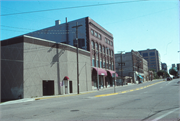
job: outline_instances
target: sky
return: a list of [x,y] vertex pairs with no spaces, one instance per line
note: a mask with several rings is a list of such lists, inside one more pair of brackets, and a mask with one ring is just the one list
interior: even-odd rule
[[[55,25],[55,20],[61,20],[61,23],[65,23],[65,18],[67,17],[69,22],[78,19],[83,18],[88,16],[99,24],[108,31],[113,34],[114,40],[114,50],[115,54],[121,51],[129,52],[132,50],[136,51],[150,49],[156,49],[159,51],[161,58],[161,62],[166,63],[169,69],[173,63],[174,64],[180,63],[180,48],[180,35],[179,27],[180,29],[179,18],[179,8],[180,8],[178,0],[102,0],[77,0],[68,0],[64,1],[60,0],[17,0],[1,0],[0,3],[1,10],[0,11],[0,40],[6,39],[21,35],[30,32]],[[42,10],[50,10],[48,11],[41,11]],[[38,11],[40,12],[31,12],[33,11]],[[16,14],[21,13],[23,14]]]

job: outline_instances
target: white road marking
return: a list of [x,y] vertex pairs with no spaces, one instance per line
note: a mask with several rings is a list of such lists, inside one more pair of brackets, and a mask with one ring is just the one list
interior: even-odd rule
[[157,121],[170,114],[176,111],[177,110],[179,110],[180,108],[176,108],[178,109],[175,109],[165,114],[160,116],[153,120],[151,121]]

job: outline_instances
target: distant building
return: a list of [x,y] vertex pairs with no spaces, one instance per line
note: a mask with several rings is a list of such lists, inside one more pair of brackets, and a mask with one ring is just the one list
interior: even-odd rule
[[155,70],[155,72],[156,72],[162,69],[161,66],[161,61],[160,52],[159,54],[158,50],[154,49],[149,49],[145,50],[142,50],[138,51],[143,57],[144,59],[148,61],[148,66],[149,70]]
[[162,70],[166,71],[167,73],[167,64],[165,63],[161,63]]
[[172,64],[172,68],[175,67],[177,66],[174,64]]
[[[144,59],[143,58],[139,53],[139,52],[131,50],[133,51],[129,52],[125,52],[127,53],[120,55],[122,54],[115,54],[116,70],[117,74],[118,72],[119,77],[121,77],[121,70],[122,72],[122,76],[124,77],[129,76],[127,77],[132,77],[132,83],[139,83],[137,82],[141,80],[144,81],[148,81],[149,79],[148,64],[146,60]],[[121,62],[122,64],[123,62],[122,71],[121,69]],[[122,62],[121,61],[122,59]]]
[[[60,43],[59,44],[55,42],[43,39],[42,39],[24,35],[1,41],[1,97],[2,101],[24,98],[38,97],[50,95],[60,95],[72,93],[77,93],[77,62],[75,58],[77,57],[76,52],[76,48],[72,46],[66,44]],[[79,69],[80,67],[79,76],[79,85],[80,83],[79,90],[81,92],[88,91],[92,91],[91,73],[90,58],[90,52],[79,48]]]

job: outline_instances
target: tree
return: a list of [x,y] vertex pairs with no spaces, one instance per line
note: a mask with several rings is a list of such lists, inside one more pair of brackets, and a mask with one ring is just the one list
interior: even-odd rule
[[162,70],[159,70],[157,73],[158,76],[160,77],[161,76],[165,78],[165,77],[169,77],[169,75],[166,71]]
[[176,68],[171,68],[170,70],[169,68],[169,73],[174,76],[177,76],[178,74],[178,72]]
[[164,71],[163,70],[159,70],[157,73],[157,74],[159,77],[164,75]]

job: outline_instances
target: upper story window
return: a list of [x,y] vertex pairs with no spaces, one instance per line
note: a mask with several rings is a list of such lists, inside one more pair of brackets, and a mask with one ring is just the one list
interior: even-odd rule
[[109,48],[109,56],[111,56],[111,50]]
[[99,46],[99,51],[102,52],[102,49],[100,43]]
[[110,40],[110,45],[113,46],[112,40],[111,42]]
[[113,46],[113,42],[106,38],[105,37],[105,42],[110,45]]
[[148,53],[143,53],[143,57],[147,57],[148,55]]
[[108,56],[108,48],[106,48],[106,53]]
[[99,44],[95,43],[95,49],[98,50],[98,45]]
[[103,53],[105,53],[105,49],[103,45],[102,48]]
[[105,42],[107,43],[107,38],[105,38]]
[[98,35],[98,33],[96,32],[94,34],[96,38]]
[[98,33],[98,38],[101,39],[101,35],[99,34]]
[[149,55],[151,56],[155,56],[155,52],[150,52]]
[[91,29],[91,34],[94,35],[94,30]]
[[93,50],[94,48],[94,41],[91,41],[91,44]]

